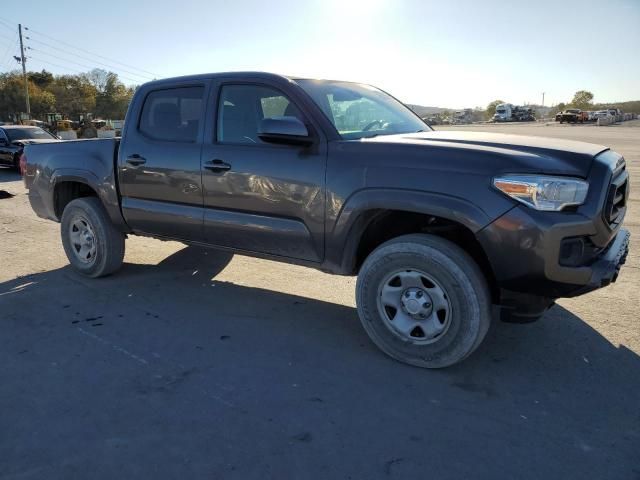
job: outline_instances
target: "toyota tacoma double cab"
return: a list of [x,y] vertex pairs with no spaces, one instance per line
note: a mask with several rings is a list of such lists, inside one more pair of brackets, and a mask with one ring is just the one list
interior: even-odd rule
[[338,275],[357,275],[356,295],[358,316],[371,339],[382,351],[402,362],[428,368],[447,367],[463,360],[480,345],[494,316],[517,322],[538,319],[559,298],[581,295],[615,281],[628,252],[629,233],[621,227],[630,188],[624,157],[604,146],[570,141],[488,133],[434,131],[399,101],[379,89],[363,84],[287,77],[263,73],[219,73],[152,81],[138,88],[127,112],[122,139],[101,139],[27,145],[22,161],[31,204],[38,216],[60,222],[62,244],[72,266],[81,274],[94,278],[114,273],[122,265],[127,235],[150,236],[309,266]]

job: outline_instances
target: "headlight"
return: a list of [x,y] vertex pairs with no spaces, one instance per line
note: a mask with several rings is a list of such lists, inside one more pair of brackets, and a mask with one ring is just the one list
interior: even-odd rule
[[557,177],[542,175],[517,175],[513,174],[494,178],[493,185],[507,195],[537,210],[546,211],[559,211],[568,206],[580,205],[584,203],[588,190],[588,182],[578,179],[566,177]]

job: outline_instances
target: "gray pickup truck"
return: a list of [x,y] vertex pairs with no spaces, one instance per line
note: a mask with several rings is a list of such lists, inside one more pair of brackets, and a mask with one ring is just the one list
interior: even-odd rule
[[126,236],[133,234],[173,240],[305,265],[339,275],[357,275],[357,308],[362,323],[373,342],[394,359],[433,369],[454,364],[469,356],[483,340],[495,313],[512,322],[538,319],[559,297],[577,296],[615,281],[628,252],[629,233],[621,227],[628,197],[628,175],[623,157],[603,146],[561,140],[483,133],[434,131],[395,98],[371,86],[345,82],[291,78],[265,73],[220,73],[154,81],[139,87],[129,107],[122,139],[93,140],[27,145],[21,163],[32,207],[39,216],[60,222],[62,242],[72,267],[89,278],[113,274],[123,263]]

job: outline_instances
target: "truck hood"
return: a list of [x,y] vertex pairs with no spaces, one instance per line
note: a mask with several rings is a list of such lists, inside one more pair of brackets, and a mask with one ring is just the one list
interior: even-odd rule
[[[497,173],[503,172],[518,173],[542,173],[586,177],[595,156],[609,148],[604,146],[581,142],[551,138],[482,132],[450,131],[432,131],[409,134],[385,135],[362,140],[366,143],[384,143],[389,145],[422,146],[437,150],[445,149],[449,152],[448,158],[462,160],[471,158],[484,159],[492,157],[492,169]],[[485,171],[490,165],[484,165]]]

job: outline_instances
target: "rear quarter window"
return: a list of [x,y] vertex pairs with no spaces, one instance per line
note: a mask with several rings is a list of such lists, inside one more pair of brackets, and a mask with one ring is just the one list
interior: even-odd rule
[[145,98],[139,121],[139,131],[145,136],[153,140],[191,143],[196,142],[203,116],[203,103],[204,87],[199,86],[157,90],[152,91]]

